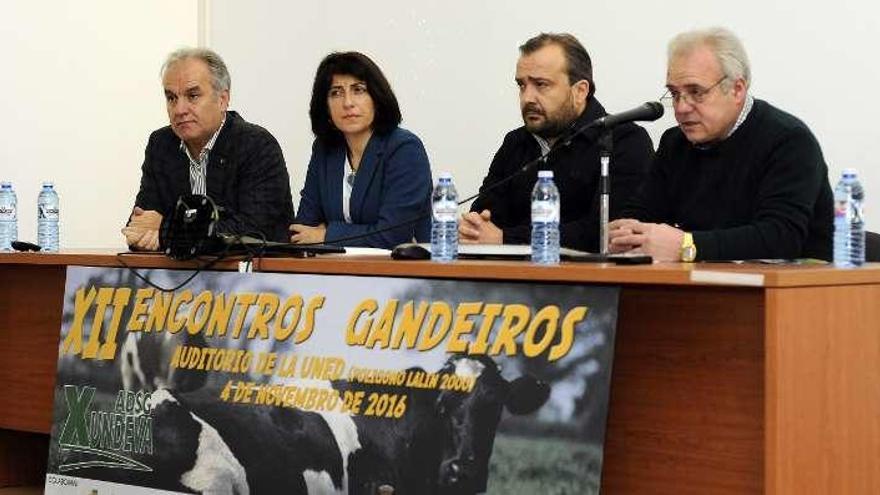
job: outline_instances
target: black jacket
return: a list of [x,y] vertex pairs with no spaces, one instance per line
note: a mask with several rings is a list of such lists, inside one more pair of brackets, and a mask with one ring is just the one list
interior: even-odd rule
[[[247,122],[234,111],[229,111],[224,125],[209,155],[206,184],[206,194],[225,210],[216,228],[219,233],[253,234],[258,230],[270,241],[289,242],[288,228],[294,217],[288,174],[280,147],[274,137],[264,128]],[[180,139],[173,132],[169,125],[151,133],[145,153],[140,189],[135,204],[145,210],[156,210],[166,218],[172,213],[178,197],[191,193],[188,158],[180,146]]]
[[[598,252],[599,232],[599,182],[600,172],[599,149],[589,133],[575,137],[569,146],[551,152],[546,164],[542,164],[494,189],[486,190],[488,186],[516,173],[527,162],[540,156],[540,147],[531,133],[524,126],[507,133],[500,149],[496,153],[481,187],[482,195],[472,204],[471,211],[490,210],[492,222],[503,230],[505,244],[526,244],[530,243],[531,211],[530,200],[533,187],[537,180],[537,169],[548,169],[554,171],[554,181],[560,192],[561,203],[560,216],[560,242],[563,247]],[[653,147],[647,132],[642,128],[630,123],[615,128],[613,132],[613,150],[610,169],[611,182],[610,217],[617,218],[624,205],[639,186],[653,157]],[[572,126],[580,127],[606,115],[605,108],[594,98],[590,96],[586,109]]]
[[698,260],[721,260],[806,257],[830,260],[833,217],[833,197],[827,176],[828,172],[819,144],[803,122],[757,98],[745,121],[730,137],[714,146],[703,149],[693,146],[678,127],[667,130],[661,138],[655,163],[635,204],[627,213],[640,220],[675,225],[693,233]]

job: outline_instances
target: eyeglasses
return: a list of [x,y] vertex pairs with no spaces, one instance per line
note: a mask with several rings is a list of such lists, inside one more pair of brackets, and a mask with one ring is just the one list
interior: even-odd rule
[[698,85],[686,85],[683,90],[668,88],[660,100],[664,105],[671,108],[676,104],[682,101],[691,105],[703,103],[711,91],[728,78],[724,76],[706,89]]

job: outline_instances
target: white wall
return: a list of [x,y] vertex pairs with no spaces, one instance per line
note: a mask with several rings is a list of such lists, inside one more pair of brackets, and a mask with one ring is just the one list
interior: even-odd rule
[[19,203],[19,238],[36,240],[36,198],[42,180],[55,180],[61,201],[61,248],[124,247],[119,231],[129,214],[138,185],[144,147],[150,131],[167,124],[158,70],[166,54],[180,45],[196,45],[198,29],[196,0],[167,0],[144,2],[122,2],[114,0],[78,0],[56,1],[17,0],[0,2],[0,57],[3,67],[0,77],[0,179],[14,181]]
[[[389,77],[402,104],[405,126],[419,134],[426,143],[434,171],[452,170],[461,193],[475,192],[504,133],[521,124],[513,76],[518,44],[541,30],[570,31],[579,37],[593,56],[599,97],[610,111],[620,111],[660,96],[664,81],[666,41],[680,30],[718,24],[728,26],[742,37],[752,58],[755,79],[753,93],[797,115],[810,125],[823,147],[834,178],[843,167],[858,167],[866,182],[868,228],[880,229],[880,171],[875,145],[880,139],[875,121],[880,112],[876,90],[880,85],[873,33],[880,32],[880,11],[870,0],[849,0],[814,5],[794,0],[741,0],[737,3],[682,0],[672,3],[610,1],[441,0],[313,3],[258,0],[155,0],[148,2],[121,2],[113,0],[13,0],[0,3],[0,59],[4,64],[0,84],[0,179],[14,181],[19,197],[21,238],[35,239],[35,203],[40,180],[56,180],[62,202],[62,248],[124,246],[118,230],[129,212],[137,186],[148,132],[166,124],[158,71],[164,56],[175,47],[197,44],[201,35],[225,57],[233,75],[232,106],[273,132],[282,144],[289,165],[296,201],[303,180],[311,142],[307,111],[312,79],[319,60],[331,50],[358,49],[373,56]],[[648,127],[655,141],[673,119],[667,117]],[[207,6],[207,17],[199,14],[199,6]]]
[[[312,138],[307,113],[311,84],[319,60],[331,50],[360,50],[374,58],[390,79],[404,112],[404,126],[416,132],[426,144],[434,171],[452,170],[461,194],[475,192],[505,132],[521,124],[513,76],[518,44],[541,31],[569,31],[579,37],[593,57],[599,99],[614,113],[660,97],[665,80],[665,49],[668,39],[681,30],[724,24],[742,37],[751,58],[754,76],[753,93],[798,116],[810,126],[822,144],[834,183],[842,167],[855,167],[863,174],[867,195],[868,228],[880,226],[880,161],[874,148],[880,137],[874,122],[880,114],[880,100],[874,94],[880,85],[880,64],[876,64],[876,35],[880,30],[880,10],[872,0],[847,0],[813,3],[796,0],[770,0],[646,2],[562,0],[540,2],[521,0],[389,0],[378,2],[295,2],[211,0],[209,44],[225,57],[233,76],[233,104],[245,117],[270,129],[283,145],[296,196],[302,186]],[[671,115],[648,127],[656,146],[661,131],[675,123]]]

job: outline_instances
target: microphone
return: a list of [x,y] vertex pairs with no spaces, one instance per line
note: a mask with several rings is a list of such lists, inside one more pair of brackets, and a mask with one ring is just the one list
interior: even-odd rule
[[169,257],[179,260],[188,260],[200,255],[210,253],[217,249],[216,225],[220,218],[220,210],[212,199],[206,195],[186,194],[179,197],[172,213],[164,218],[159,233],[160,249]]
[[664,108],[662,104],[658,102],[647,102],[637,107],[623,112],[615,114],[609,114],[590,123],[587,127],[599,127],[607,129],[612,128],[621,124],[636,121],[655,121],[664,115]]
[[598,139],[600,134],[613,128],[621,124],[636,121],[653,121],[658,119],[664,115],[664,108],[662,104],[658,102],[647,102],[637,107],[623,112],[615,114],[609,114],[586,124],[580,127],[573,128],[564,139],[559,142],[560,147],[566,147],[570,145],[574,138],[580,135],[590,133],[590,139],[594,140]]

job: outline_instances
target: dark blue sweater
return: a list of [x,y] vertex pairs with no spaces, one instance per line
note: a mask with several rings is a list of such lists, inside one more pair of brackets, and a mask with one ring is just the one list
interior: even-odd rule
[[694,234],[698,260],[718,260],[807,257],[831,260],[833,217],[833,197],[827,176],[828,171],[818,142],[803,122],[763,101],[757,99],[743,124],[727,139],[706,149],[697,148],[689,142],[679,128],[668,129],[662,136],[651,172],[634,204],[626,210],[626,215],[645,221],[675,225]]

